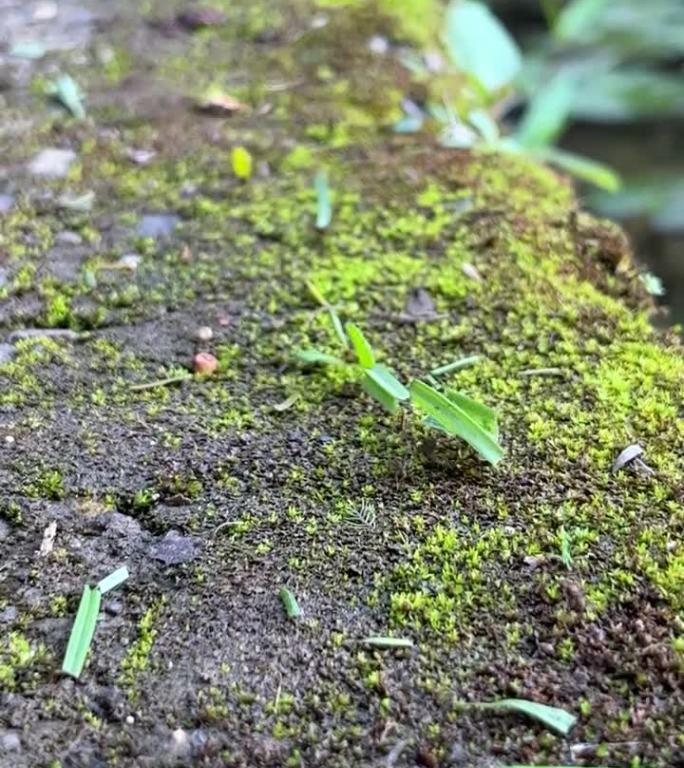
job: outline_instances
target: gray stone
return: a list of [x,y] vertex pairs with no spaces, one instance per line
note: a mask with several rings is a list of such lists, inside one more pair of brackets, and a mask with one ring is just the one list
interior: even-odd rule
[[21,741],[18,734],[14,731],[5,731],[0,734],[0,752],[8,753],[13,752],[21,752]]
[[16,606],[9,605],[0,612],[0,623],[4,623],[9,624],[13,622],[17,619],[18,615],[18,610]]
[[181,536],[178,532],[172,530],[165,535],[162,540],[151,547],[150,553],[153,558],[162,562],[166,565],[176,565],[185,563],[190,561],[199,555],[199,546],[197,541],[190,537]]
[[56,244],[70,245],[81,245],[83,241],[82,237],[78,233],[71,231],[63,231],[56,234],[55,239]]
[[76,154],[73,150],[67,149],[47,148],[40,151],[29,164],[29,170],[33,175],[52,178],[60,178],[67,175],[72,164],[76,158]]
[[178,216],[171,214],[160,213],[162,214],[146,214],[142,216],[137,228],[137,234],[142,237],[162,238],[170,235],[175,229],[180,221]]
[[15,350],[12,344],[6,343],[0,343],[0,365],[11,361],[15,354]]
[[0,193],[0,215],[9,212],[14,205],[15,199],[13,195],[2,193]]

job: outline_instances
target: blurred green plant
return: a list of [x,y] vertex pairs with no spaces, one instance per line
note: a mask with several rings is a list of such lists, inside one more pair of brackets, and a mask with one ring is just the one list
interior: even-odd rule
[[[425,117],[431,117],[442,125],[440,141],[443,146],[454,148],[472,148],[529,155],[543,162],[549,162],[578,177],[608,191],[619,189],[619,178],[611,169],[586,157],[559,150],[554,145],[567,124],[578,93],[579,81],[573,72],[560,71],[545,84],[536,88],[516,129],[508,135],[502,135],[498,120],[520,91],[522,75],[525,69],[523,57],[518,45],[503,25],[487,6],[476,0],[451,0],[446,11],[443,33],[443,43],[452,65],[467,80],[457,106],[445,98],[442,105],[428,104]],[[394,127],[399,132],[405,133],[420,129],[423,124],[422,115],[413,110]]]

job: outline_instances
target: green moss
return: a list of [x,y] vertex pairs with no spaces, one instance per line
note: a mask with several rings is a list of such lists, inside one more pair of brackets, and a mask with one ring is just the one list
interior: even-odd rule
[[157,625],[167,600],[164,596],[154,602],[146,611],[138,623],[138,636],[131,646],[122,662],[120,682],[127,690],[132,701],[136,701],[139,696],[138,682],[141,675],[148,669],[150,656],[158,630]]
[[37,664],[46,658],[47,653],[45,647],[41,645],[32,645],[26,637],[18,632],[11,632],[0,638],[0,691],[11,692],[29,684],[31,677],[32,671]]

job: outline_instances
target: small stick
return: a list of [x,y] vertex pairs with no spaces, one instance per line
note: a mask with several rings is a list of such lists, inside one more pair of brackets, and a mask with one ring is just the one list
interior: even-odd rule
[[175,376],[144,383],[129,386],[131,391],[140,391],[182,382],[187,380],[192,377],[188,373],[188,375]]

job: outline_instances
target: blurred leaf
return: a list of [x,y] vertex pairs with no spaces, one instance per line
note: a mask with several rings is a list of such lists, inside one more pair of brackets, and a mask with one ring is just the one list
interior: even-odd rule
[[363,389],[386,410],[390,413],[394,414],[399,410],[400,406],[398,400],[391,395],[368,376],[366,371],[361,382]]
[[577,0],[570,3],[560,16],[554,29],[555,35],[562,45],[572,44],[585,50],[589,46],[599,46],[622,60],[649,57],[656,60],[684,54],[684,4],[676,0]]
[[519,144],[527,149],[545,147],[553,144],[565,127],[570,114],[577,89],[577,83],[575,77],[562,71],[538,90],[532,98],[515,133],[515,139]]
[[253,168],[253,161],[252,156],[248,150],[240,145],[232,149],[231,158],[232,166],[234,174],[240,179],[247,180],[251,177]]
[[649,223],[656,231],[666,233],[675,233],[684,231],[684,178],[657,175],[628,181],[618,193],[610,195],[600,192],[593,193],[589,198],[590,204],[604,215],[612,218],[621,219],[644,217],[649,219]]
[[680,75],[666,73],[644,67],[628,66],[613,69],[593,72],[584,78],[573,99],[572,114],[576,117],[599,121],[622,121],[640,118],[684,115],[684,78]]
[[639,278],[645,289],[650,295],[659,297],[664,296],[666,292],[661,279],[656,275],[650,272],[646,272],[639,275]]
[[366,370],[374,367],[375,363],[374,353],[371,346],[366,339],[360,328],[353,323],[349,322],[345,326],[345,331],[351,342],[357,357],[359,365]]
[[453,149],[467,149],[473,146],[476,142],[478,137],[472,129],[460,122],[452,122],[445,127],[440,134],[439,141],[440,145],[446,148]]
[[608,0],[573,0],[565,5],[556,18],[553,30],[554,34],[560,39],[566,41],[572,40],[581,42],[583,38],[595,23],[607,4]]
[[469,112],[467,118],[469,123],[477,131],[484,141],[493,144],[499,139],[500,135],[499,127],[495,119],[484,109],[477,109]]
[[415,133],[421,130],[425,120],[419,116],[412,116],[408,115],[395,123],[393,127],[393,131],[398,134],[410,134]]
[[398,400],[405,400],[409,398],[409,392],[386,366],[376,363],[373,367],[365,371],[366,375],[388,394]]
[[473,0],[452,0],[448,7],[446,17],[445,42],[451,59],[460,70],[471,76],[490,93],[497,91],[510,83],[519,72],[521,65],[521,55],[517,45],[506,29],[492,13],[487,6]]
[[411,401],[417,409],[424,412],[431,419],[427,422],[431,426],[435,426],[448,434],[459,437],[464,440],[470,445],[487,461],[493,464],[498,463],[503,457],[503,451],[495,437],[484,429],[479,420],[480,414],[466,411],[450,400],[444,395],[423,382],[417,380],[412,382],[410,389]]
[[618,174],[606,165],[582,156],[554,148],[550,147],[535,151],[535,156],[558,167],[576,177],[607,191],[612,192],[619,189],[621,183]]
[[317,203],[316,228],[320,230],[325,229],[330,225],[332,218],[332,211],[331,196],[326,173],[320,170],[315,177],[314,186],[317,198]]

